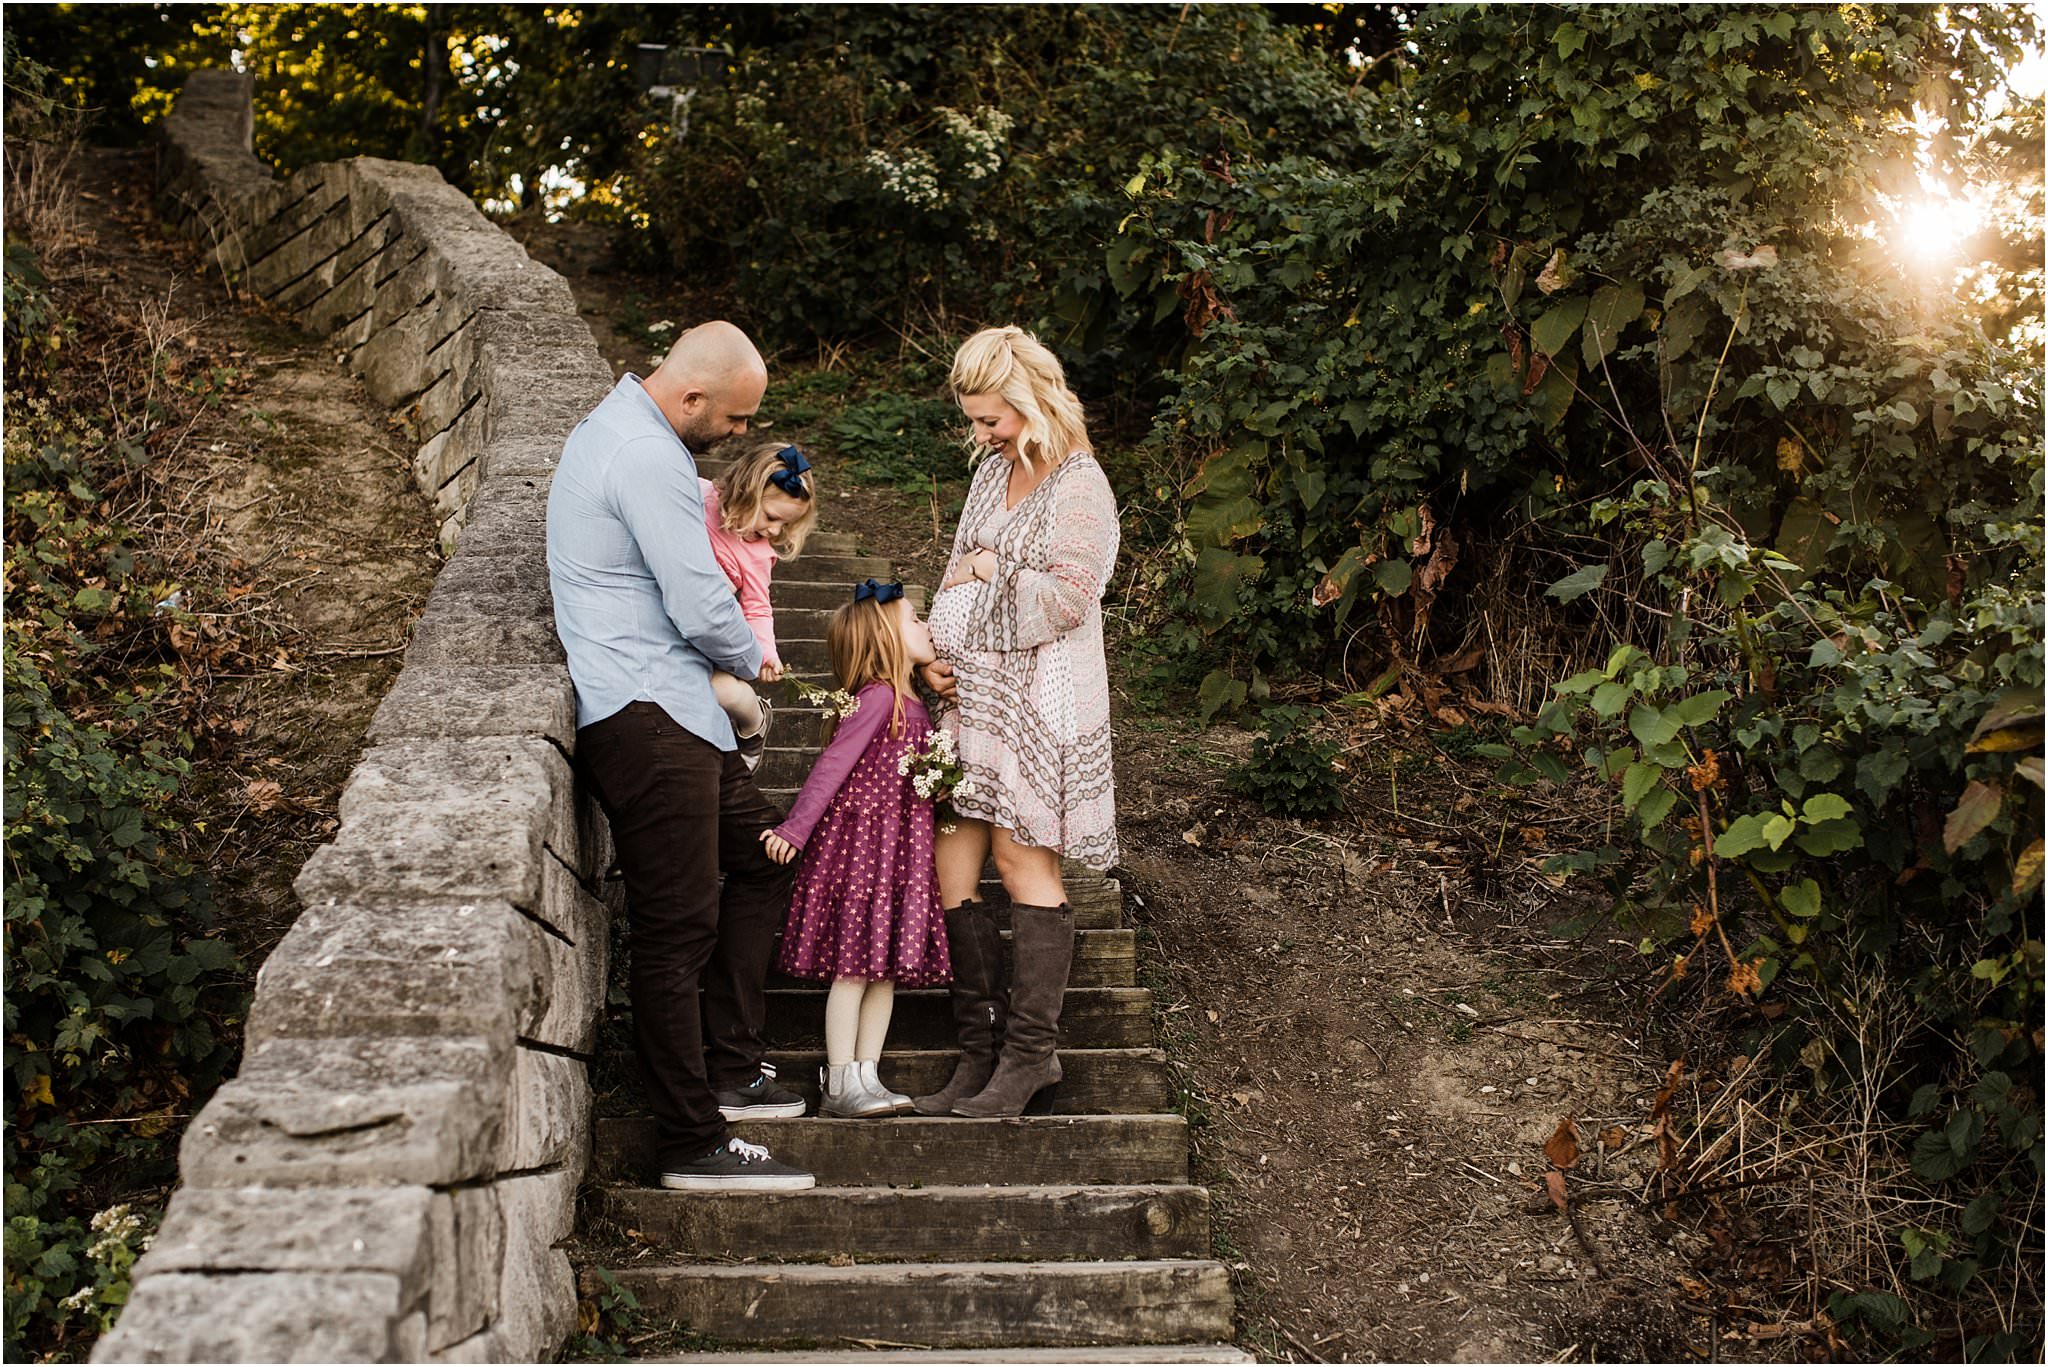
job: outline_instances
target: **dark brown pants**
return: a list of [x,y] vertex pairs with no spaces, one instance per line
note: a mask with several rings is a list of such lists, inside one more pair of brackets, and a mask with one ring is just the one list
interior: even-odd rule
[[656,1127],[657,1157],[664,1168],[699,1157],[728,1137],[713,1090],[745,1085],[756,1077],[763,1051],[764,987],[777,931],[787,909],[793,870],[769,860],[758,836],[782,819],[736,753],[722,751],[681,727],[653,702],[636,702],[577,733],[576,765],[608,816],[625,878],[631,929],[629,985],[639,1063]]

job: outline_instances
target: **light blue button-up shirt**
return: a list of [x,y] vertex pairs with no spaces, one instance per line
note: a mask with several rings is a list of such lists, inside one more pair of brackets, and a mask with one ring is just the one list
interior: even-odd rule
[[734,731],[711,691],[710,674],[715,668],[752,680],[762,664],[761,649],[711,548],[694,458],[636,376],[629,375],[570,433],[551,485],[547,517],[547,552],[556,623],[575,688],[579,728],[606,719],[634,701],[653,701],[686,730],[725,751],[735,748]]

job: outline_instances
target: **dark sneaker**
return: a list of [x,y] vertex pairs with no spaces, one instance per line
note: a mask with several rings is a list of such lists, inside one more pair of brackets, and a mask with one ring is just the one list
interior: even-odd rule
[[756,1079],[743,1087],[718,1089],[715,1095],[722,1115],[729,1121],[772,1118],[795,1118],[805,1114],[806,1104],[800,1095],[777,1083],[775,1070],[771,1065],[763,1064]]
[[760,713],[760,724],[754,735],[736,738],[736,749],[750,772],[757,771],[764,757],[767,738],[773,724],[773,706],[766,696],[757,696]]
[[688,1191],[751,1192],[774,1192],[810,1189],[816,1185],[813,1174],[775,1160],[766,1148],[733,1137],[698,1159],[663,1171],[659,1179],[663,1188]]

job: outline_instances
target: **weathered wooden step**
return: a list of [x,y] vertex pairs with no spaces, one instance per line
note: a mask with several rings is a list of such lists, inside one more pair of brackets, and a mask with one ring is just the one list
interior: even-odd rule
[[830,669],[830,658],[826,643],[822,636],[810,637],[784,635],[778,622],[777,640],[779,655],[785,667],[805,675]]
[[650,1315],[675,1319],[696,1332],[734,1343],[877,1343],[889,1346],[976,1347],[996,1344],[1044,1346],[1215,1341],[1231,1333],[1232,1303],[1227,1272],[1219,1262],[1186,1260],[1053,1263],[967,1263],[752,1267],[705,1266],[632,1268],[616,1274]]
[[[878,557],[813,556],[808,553],[779,570],[771,589],[771,602],[779,614],[786,609],[835,609],[850,601],[852,586],[868,577],[890,579],[887,562]],[[906,595],[923,610],[927,592],[922,586],[906,584]],[[855,564],[866,566],[857,573],[848,571]]]
[[[788,701],[789,693],[772,685],[761,687],[774,706],[774,716],[763,766],[775,765],[757,774],[757,781],[768,788],[801,784],[823,743],[823,728],[826,715],[822,709],[796,705]],[[778,772],[789,774],[793,765],[793,776],[772,780],[767,776]],[[776,759],[785,750],[803,758]]]
[[[842,601],[850,598],[851,585],[870,577],[886,581],[894,578],[891,562],[885,557],[872,555],[816,554],[808,551],[789,564],[789,582],[822,583],[842,585]],[[803,605],[837,607],[838,602]]]
[[778,636],[822,638],[836,608],[785,607],[777,603],[775,607],[775,623]]
[[[1027,1117],[987,1120],[906,1116],[859,1120],[814,1117],[738,1122],[732,1132],[751,1142],[767,1145],[778,1159],[808,1169],[826,1186],[949,1185],[1047,1185],[1182,1184],[1188,1180],[1188,1139],[1185,1119],[1173,1114]],[[650,1183],[655,1160],[651,1120],[615,1116],[597,1121],[594,1177]]]
[[[1060,1054],[1064,1075],[1054,1104],[1058,1114],[1148,1114],[1170,1110],[1175,1096],[1162,1051],[1149,1048],[1125,1049],[1063,1049]],[[948,1049],[888,1051],[880,1064],[884,1082],[911,1097],[936,1092],[950,1079],[957,1057],[956,1050]],[[608,1114],[637,1114],[643,1105],[634,1061],[629,1053],[615,1052],[602,1055],[597,1084],[600,1108]],[[781,1082],[803,1095],[814,1110],[818,1102],[818,1072],[826,1058],[821,1050],[770,1050],[765,1060],[777,1069]]]
[[601,1189],[604,1211],[648,1244],[701,1261],[757,1259],[763,1262],[817,1262],[844,1255],[860,1262],[1140,1258],[1197,1258],[1209,1255],[1209,1196],[1204,1188],[1182,1185],[988,1187],[976,1185],[909,1189],[820,1187],[793,1193],[720,1195],[622,1187]]
[[[1069,986],[1074,987],[1129,987],[1134,985],[1136,969],[1136,936],[1134,931],[1119,929],[1077,930]],[[817,983],[772,973],[768,981],[769,988],[818,987]],[[1011,932],[1003,932],[1005,966],[1015,967]]]
[[633,1359],[640,1362],[746,1364],[843,1364],[849,1367],[870,1364],[1158,1364],[1250,1363],[1258,1359],[1228,1343],[1207,1344],[1101,1345],[1055,1348],[1005,1348],[962,1350],[792,1350],[780,1352],[722,1352]]
[[[1125,987],[1071,987],[1066,991],[1059,1026],[1059,1044],[1075,1048],[1140,1048],[1152,1043],[1152,995],[1148,989]],[[888,1040],[899,1048],[942,1047],[958,1041],[946,988],[897,990]],[[786,1048],[817,1044],[822,1040],[825,985],[768,989],[765,1037],[772,1048]]]

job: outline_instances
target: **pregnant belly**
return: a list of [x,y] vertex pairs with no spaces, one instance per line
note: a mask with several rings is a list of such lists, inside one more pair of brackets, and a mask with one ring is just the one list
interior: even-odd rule
[[974,622],[979,584],[970,582],[956,585],[939,593],[932,602],[928,617],[928,622],[935,646],[945,656],[957,658],[968,651],[969,632]]

